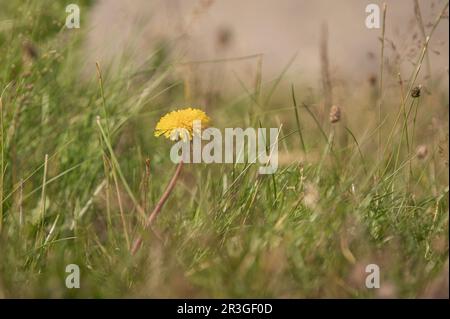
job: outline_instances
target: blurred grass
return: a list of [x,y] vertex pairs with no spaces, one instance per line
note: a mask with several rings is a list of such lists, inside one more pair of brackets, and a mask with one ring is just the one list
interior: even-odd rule
[[[1,169],[0,297],[410,297],[433,296],[435,280],[448,270],[448,193],[448,92],[439,82],[425,79],[426,87],[419,98],[411,98],[406,89],[420,84],[404,81],[404,92],[395,80],[385,78],[382,112],[386,117],[380,126],[378,122],[377,88],[369,83],[341,83],[333,90],[344,111],[341,122],[329,124],[327,111],[323,109],[321,92],[302,87],[291,88],[292,75],[283,72],[273,82],[263,83],[257,77],[255,89],[242,86],[242,93],[218,95],[204,107],[217,127],[278,127],[283,124],[280,143],[280,167],[274,176],[257,175],[257,165],[186,165],[182,176],[152,230],[145,234],[143,247],[137,256],[130,256],[121,215],[122,210],[127,231],[131,239],[141,232],[144,218],[138,208],[143,206],[148,213],[158,200],[175,167],[168,158],[170,144],[153,136],[153,129],[160,115],[175,107],[184,105],[188,83],[182,80],[176,67],[168,57],[164,42],[140,70],[132,69],[124,58],[118,72],[110,72],[107,66],[90,66],[89,76],[83,75],[83,39],[87,30],[68,30],[64,29],[65,5],[64,1],[0,1],[0,15]],[[372,262],[381,267],[381,289],[365,289],[365,266]],[[65,288],[65,266],[72,263],[81,266],[81,289]],[[418,145],[427,145],[427,156],[416,155]],[[89,10],[92,1],[81,1],[82,10]],[[206,96],[191,96],[190,101],[205,101]],[[382,136],[383,149],[378,149],[377,136]],[[404,115],[409,109],[410,115],[406,122]]]

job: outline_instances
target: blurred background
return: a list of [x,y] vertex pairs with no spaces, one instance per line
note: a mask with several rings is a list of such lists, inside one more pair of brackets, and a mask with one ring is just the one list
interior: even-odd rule
[[[176,61],[198,61],[235,58],[258,54],[262,54],[263,81],[269,81],[277,77],[291,61],[288,72],[297,82],[304,80],[314,87],[319,83],[321,71],[321,49],[326,42],[331,78],[358,81],[372,79],[379,71],[381,29],[368,29],[364,23],[369,14],[365,12],[366,6],[371,3],[378,4],[382,12],[383,1],[348,0],[344,1],[270,0],[134,0],[132,6],[121,0],[97,1],[89,19],[89,34],[87,44],[88,64],[98,60],[109,64],[111,60],[123,58],[124,54],[140,65],[159,47],[163,45]],[[400,1],[388,1],[386,33],[386,65],[397,68],[397,60],[401,61],[401,71],[409,72],[424,40],[423,31],[427,34],[445,1],[425,1],[404,0]],[[248,59],[203,65],[192,70],[194,74],[200,72],[203,79],[215,72],[214,80],[220,83],[225,80],[229,85],[239,85],[237,78],[245,83],[250,83],[254,80],[258,59],[250,57]],[[425,77],[430,72],[436,77],[446,78],[442,85],[448,85],[448,23],[440,23],[431,42],[432,49],[426,65]],[[395,75],[400,70],[392,70]]]
[[[328,297],[381,298],[448,297],[448,145],[448,1],[389,0],[387,6],[384,59],[381,55],[382,30],[366,28],[366,6],[374,2],[382,9],[382,1],[282,0],[103,0],[0,0],[0,154],[0,297],[265,297]],[[156,205],[174,171],[168,141],[154,136],[154,127],[162,115],[187,105],[203,109],[211,118],[215,127],[281,127],[278,174],[261,178],[255,165],[186,165],[153,231],[143,230],[147,213]],[[382,289],[367,290],[365,266],[373,262],[382,268]],[[81,266],[81,289],[66,289],[64,268],[72,262]],[[77,2],[81,9],[81,29],[66,28],[66,5]],[[130,243],[142,233],[148,235],[137,258],[130,256]],[[433,33],[432,39],[421,63],[425,36]]]

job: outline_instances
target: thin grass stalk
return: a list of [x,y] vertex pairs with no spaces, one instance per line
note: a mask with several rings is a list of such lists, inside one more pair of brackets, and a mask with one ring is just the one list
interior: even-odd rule
[[[180,161],[178,164],[174,174],[171,179],[163,194],[152,212],[149,216],[144,226],[144,230],[148,229],[152,224],[156,218],[159,214],[163,206],[167,200],[172,191],[175,186],[182,169],[183,165],[183,161]],[[142,242],[142,236],[140,236],[135,240],[131,250],[131,255],[135,255],[141,246]]]
[[381,46],[380,71],[379,69],[380,77],[379,86],[378,109],[378,125],[380,126],[378,134],[378,161],[381,162],[382,158],[382,129],[381,125],[382,119],[382,114],[383,92],[383,86],[384,64],[384,58],[385,38],[386,16],[387,9],[387,5],[385,2],[383,5],[382,32],[381,30]]

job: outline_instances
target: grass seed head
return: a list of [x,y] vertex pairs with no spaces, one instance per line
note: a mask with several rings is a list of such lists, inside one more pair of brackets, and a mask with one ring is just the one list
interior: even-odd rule
[[421,87],[420,85],[415,87],[411,90],[411,95],[413,98],[417,98],[420,97],[421,93]]
[[341,118],[341,110],[339,106],[335,105],[334,104],[331,108],[330,112],[329,117],[330,122],[334,124],[335,123],[339,122]]
[[428,149],[426,145],[420,145],[417,147],[416,154],[419,159],[425,159],[428,153]]

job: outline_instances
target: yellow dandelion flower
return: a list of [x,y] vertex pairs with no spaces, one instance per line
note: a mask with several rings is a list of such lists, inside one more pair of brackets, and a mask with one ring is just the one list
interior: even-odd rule
[[194,121],[198,121],[202,128],[208,126],[210,119],[206,114],[206,113],[199,109],[189,108],[173,111],[163,116],[159,121],[156,126],[154,135],[157,137],[163,135],[167,138],[173,140],[177,140],[180,138],[184,140],[191,140],[194,135],[200,134],[197,127],[194,127]]

